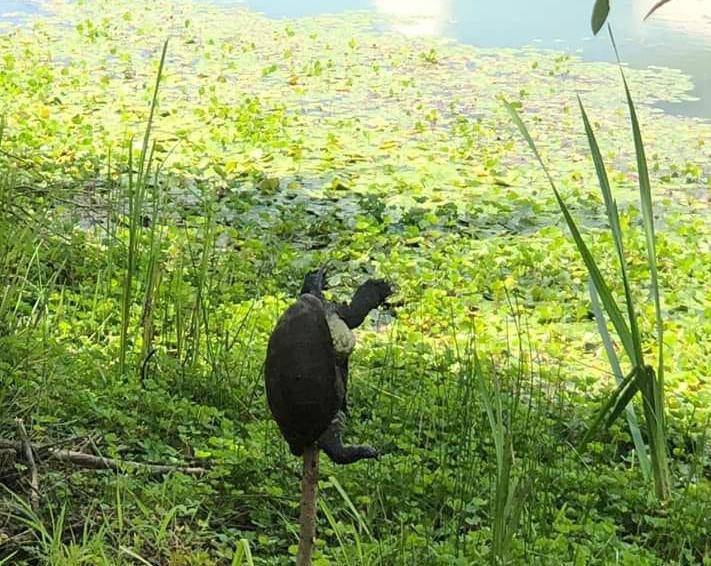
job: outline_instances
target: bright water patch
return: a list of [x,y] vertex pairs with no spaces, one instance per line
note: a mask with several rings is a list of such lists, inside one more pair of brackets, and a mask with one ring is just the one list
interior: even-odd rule
[[[591,61],[615,61],[606,32],[593,38],[589,23],[593,0],[575,0],[564,2],[557,0],[513,0],[506,2],[493,2],[486,0],[425,0],[418,2],[403,0],[358,0],[299,2],[288,0],[203,0],[222,5],[246,5],[271,17],[288,18],[312,16],[323,13],[351,10],[370,10],[394,19],[393,28],[407,34],[441,36],[482,47],[520,47],[530,45],[564,51]],[[659,66],[677,68],[692,77],[695,85],[693,96],[698,99],[660,105],[675,113],[711,118],[711,3],[704,0],[677,0],[659,11],[647,21],[643,21],[644,15],[652,4],[651,0],[631,0],[614,3],[610,20],[615,30],[623,59],[629,66],[640,68]]]
[[39,2],[31,0],[3,0],[0,4],[0,31],[6,27],[22,23],[27,16],[41,12],[41,7]]

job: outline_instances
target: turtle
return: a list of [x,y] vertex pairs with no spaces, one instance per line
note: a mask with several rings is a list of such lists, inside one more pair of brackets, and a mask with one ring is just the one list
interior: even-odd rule
[[369,279],[358,288],[349,304],[335,304],[325,299],[323,291],[326,286],[325,266],[306,275],[299,297],[280,317],[269,339],[265,364],[265,381],[268,405],[293,455],[301,456],[306,448],[315,444],[325,452],[334,463],[347,464],[366,458],[378,458],[378,452],[369,445],[342,445],[341,432],[347,408],[346,398],[348,374],[348,359],[355,346],[354,329],[361,325],[369,312],[383,304],[392,293],[391,285],[383,279]]

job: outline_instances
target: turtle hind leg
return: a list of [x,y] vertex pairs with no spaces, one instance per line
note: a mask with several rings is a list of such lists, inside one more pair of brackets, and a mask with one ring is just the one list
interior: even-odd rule
[[327,429],[318,440],[318,445],[329,457],[335,464],[348,464],[353,463],[362,459],[374,458],[378,458],[379,454],[374,448],[368,445],[343,445],[340,435],[340,430],[343,419],[343,415],[340,410]]

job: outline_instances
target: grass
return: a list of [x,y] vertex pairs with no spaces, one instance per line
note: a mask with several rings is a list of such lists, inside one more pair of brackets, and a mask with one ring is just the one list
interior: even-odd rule
[[[122,310],[121,339],[119,351],[119,371],[123,374],[126,368],[126,355],[128,348],[128,330],[132,297],[132,290],[137,261],[139,232],[144,217],[143,206],[151,177],[155,146],[150,144],[150,136],[158,100],[158,96],[169,40],[165,40],[161,54],[149,114],[137,165],[137,171],[134,178],[133,149],[133,138],[128,141],[128,203],[129,207],[128,218],[129,224],[128,261],[123,289]],[[144,360],[150,348],[150,329],[152,297],[155,285],[156,249],[154,245],[155,231],[151,230],[150,265],[142,318],[144,322]],[[157,220],[157,208],[154,204],[153,219]],[[153,178],[154,186],[157,184]]]
[[[642,301],[649,276],[645,222],[627,160],[637,161],[634,150],[603,154],[619,203],[613,217],[581,142],[579,119],[564,111],[566,76],[595,87],[584,98],[601,123],[593,123],[602,147],[628,147],[600,89],[619,80],[614,67],[594,71],[551,54],[482,52],[370,34],[360,20],[275,23],[249,14],[175,7],[181,16],[167,54],[153,37],[167,33],[159,6],[141,4],[141,24],[151,28],[150,38],[139,33],[137,4],[124,0],[82,9],[57,3],[69,27],[43,20],[43,29],[0,38],[6,70],[0,77],[7,118],[0,147],[0,329],[0,438],[14,438],[13,417],[23,418],[33,439],[146,462],[198,462],[211,468],[206,477],[121,475],[68,468],[40,457],[40,509],[27,505],[27,470],[21,461],[0,470],[7,491],[0,501],[0,559],[13,564],[289,564],[296,546],[299,462],[289,455],[265,405],[261,368],[269,332],[298,289],[303,272],[327,259],[333,264],[332,296],[343,297],[368,275],[387,276],[397,283],[402,303],[395,319],[377,315],[360,331],[351,369],[348,440],[371,443],[386,453],[382,460],[342,469],[324,462],[316,564],[703,564],[709,552],[709,471],[706,319],[710,228],[675,179],[697,188],[706,182],[702,148],[691,141],[704,136],[704,126],[657,116],[675,152],[651,135],[649,178],[673,195],[654,205],[665,221],[654,236],[665,309],[666,431],[674,488],[663,509],[651,495],[634,426],[615,423],[578,448],[607,388],[624,373],[598,362],[617,345],[597,329],[607,327],[590,297],[587,268],[559,220],[558,203],[508,132],[510,122],[485,85],[498,76],[497,89],[536,109],[536,130],[548,134],[537,144],[573,217],[612,301],[632,297],[611,319],[624,350],[648,355],[656,337],[654,309]],[[473,107],[436,104],[470,75],[457,71],[471,57],[479,63]],[[630,70],[630,85],[644,101],[658,90],[673,92],[679,80],[660,71],[653,82]],[[58,66],[37,54],[46,41],[77,64]],[[153,108],[152,124],[142,150],[116,150],[145,132]],[[358,97],[365,93],[382,101],[377,114]],[[155,87],[157,61],[163,60],[159,105]],[[606,227],[615,218],[624,248]],[[650,114],[644,102],[636,107],[645,125]],[[625,258],[626,279],[617,276],[620,258]]]
[[[613,35],[610,29],[610,38],[618,59],[632,126],[639,181],[640,200],[646,245],[647,260],[655,311],[656,344],[658,353],[658,363],[656,371],[645,362],[636,306],[630,288],[617,204],[612,195],[607,174],[596,138],[580,97],[578,101],[595,168],[603,197],[620,267],[620,276],[624,290],[627,316],[625,320],[594,258],[585,242],[575,221],[559,192],[530,134],[513,106],[504,102],[513,119],[546,174],[572,236],[588,270],[594,293],[598,295],[619,336],[632,367],[627,376],[621,379],[620,365],[606,331],[601,329],[609,360],[618,380],[618,388],[603,406],[582,442],[585,442],[596,432],[603,421],[609,426],[622,411],[627,409],[636,392],[641,393],[646,425],[649,452],[639,443],[640,437],[635,418],[628,411],[628,420],[635,442],[642,470],[647,475],[651,464],[656,496],[662,501],[669,499],[671,492],[671,475],[668,464],[664,403],[664,371],[663,326],[657,268],[656,247],[649,175],[639,123],[626,78],[622,68]],[[598,307],[599,324],[603,324],[604,320]]]

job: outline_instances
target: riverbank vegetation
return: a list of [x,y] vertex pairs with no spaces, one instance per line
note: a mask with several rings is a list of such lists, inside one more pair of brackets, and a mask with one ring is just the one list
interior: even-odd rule
[[[612,348],[627,369],[626,344],[595,322],[601,308],[589,292],[587,270],[549,185],[501,99],[524,120],[615,300],[635,306],[640,359],[657,361],[659,352],[635,149],[619,68],[542,50],[481,49],[441,40],[398,36],[376,15],[358,13],[299,20],[273,20],[243,9],[216,8],[190,2],[121,0],[77,3],[51,0],[48,12],[0,35],[0,440],[0,564],[290,564],[296,549],[300,462],[290,455],[266,408],[262,372],[266,341],[279,314],[294,299],[306,270],[331,261],[331,296],[344,299],[368,276],[386,277],[397,284],[397,316],[376,315],[358,331],[359,344],[351,360],[348,439],[375,444],[385,455],[379,460],[342,468],[323,462],[315,564],[708,564],[711,551],[711,300],[710,123],[663,113],[653,105],[687,98],[691,81],[671,69],[625,70],[644,139],[649,170],[664,337],[665,430],[671,483],[669,496],[653,489],[636,448],[648,443],[648,409],[635,397],[636,432],[624,416],[581,442],[617,382],[606,355]],[[52,456],[50,449],[75,451],[114,460],[204,468],[206,472],[157,474],[137,466],[93,471]],[[616,201],[617,232],[596,172],[576,95],[584,102]],[[627,259],[625,278],[618,275],[620,241]],[[36,447],[34,465],[23,453],[29,442]]]

